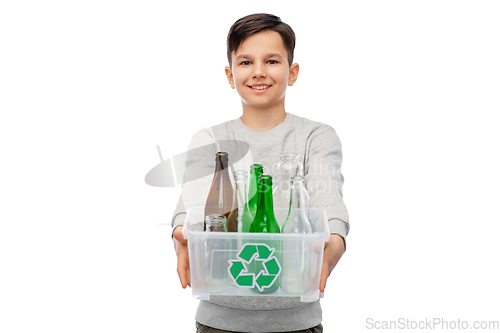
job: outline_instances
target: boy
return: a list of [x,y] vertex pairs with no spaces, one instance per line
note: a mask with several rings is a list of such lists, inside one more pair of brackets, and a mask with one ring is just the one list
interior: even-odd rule
[[[190,150],[211,143],[217,144],[223,140],[239,140],[248,143],[249,151],[241,161],[235,162],[234,169],[249,170],[250,164],[261,163],[268,174],[277,163],[282,152],[292,152],[303,156],[305,184],[310,195],[310,207],[326,209],[331,236],[325,246],[319,291],[324,292],[327,279],[345,250],[344,240],[349,230],[348,215],[342,197],[343,177],[340,170],[342,156],[340,142],[332,127],[287,113],[284,104],[286,88],[296,82],[300,66],[292,61],[295,44],[294,31],[278,17],[268,14],[254,14],[239,19],[230,29],[227,41],[227,52],[229,65],[224,69],[231,89],[236,89],[242,100],[243,113],[240,118],[202,130],[195,134],[190,144]],[[200,301],[195,320],[198,332],[322,332],[320,302],[301,303],[299,299],[291,297],[270,297],[214,296],[208,301]],[[174,244],[178,258],[178,273],[183,288],[190,284],[190,275],[187,243],[181,234],[187,208],[195,205],[204,206],[212,176],[215,150],[202,153],[198,151],[196,156],[188,156],[186,163],[186,174],[210,175],[183,184],[182,194],[172,220]]]

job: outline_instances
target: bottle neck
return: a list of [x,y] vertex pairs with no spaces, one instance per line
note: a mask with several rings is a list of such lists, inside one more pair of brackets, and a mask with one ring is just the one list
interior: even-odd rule
[[227,221],[225,216],[220,214],[211,214],[206,217],[206,231],[213,232],[226,232],[226,225]]
[[257,192],[258,188],[259,177],[263,175],[263,167],[260,165],[252,165],[251,170],[250,180],[248,194],[248,199],[253,205],[257,205],[259,195],[258,190]]
[[292,178],[291,182],[292,186],[292,190],[301,191],[304,187],[303,179],[296,179]]
[[309,203],[307,191],[305,190],[303,177],[299,176],[294,176],[296,177],[292,177],[291,184],[292,187],[291,192],[291,209],[303,208],[307,208]]
[[207,231],[212,232],[226,232],[225,227],[226,226],[221,223],[212,223],[211,225],[207,225]]
[[301,157],[298,155],[292,155],[288,156],[282,156],[281,161],[283,163],[300,163],[301,161]]
[[262,174],[263,176],[263,169],[262,165],[252,165],[250,173],[250,177],[251,179],[257,177],[257,180]]
[[259,211],[264,210],[268,211],[273,212],[273,208],[272,187],[272,180],[270,176],[266,176],[264,175],[260,177],[259,184],[258,192],[259,194]]
[[247,172],[245,171],[240,170],[235,172],[236,194],[236,195],[238,202],[238,206],[240,206],[236,208],[241,208],[246,204],[247,200],[247,194],[246,190],[247,186]]
[[293,154],[285,153],[281,155],[280,156],[280,164],[286,164],[284,163],[291,164],[301,164],[302,158],[302,156],[297,154]]
[[292,177],[299,176],[303,176],[303,166],[301,163],[301,159],[300,155],[295,155],[285,156],[281,155],[281,161],[278,167],[278,180],[277,186],[280,191],[282,196],[289,197],[290,193],[291,185],[290,181]]
[[216,159],[216,170],[221,171],[227,171],[228,167],[228,158],[221,159],[217,158],[219,159]]

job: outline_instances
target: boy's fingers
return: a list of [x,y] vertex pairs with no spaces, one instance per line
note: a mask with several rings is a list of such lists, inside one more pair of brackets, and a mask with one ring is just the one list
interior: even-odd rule
[[344,241],[340,236],[336,235],[332,235],[329,242],[325,243],[322,269],[320,279],[320,283],[319,288],[321,292],[324,292],[326,285],[327,280],[334,268],[337,264],[345,250]]
[[185,288],[188,286],[190,286],[190,272],[189,265],[186,265],[186,263],[180,260],[178,262],[178,268],[177,270],[182,287]]
[[320,292],[324,292],[326,286],[326,282],[330,274],[328,264],[324,262],[322,266],[322,270],[321,272],[319,288]]
[[183,244],[179,242],[176,245],[176,250],[178,259],[177,270],[180,281],[183,288],[190,286],[190,270],[189,261],[188,248],[187,244]]

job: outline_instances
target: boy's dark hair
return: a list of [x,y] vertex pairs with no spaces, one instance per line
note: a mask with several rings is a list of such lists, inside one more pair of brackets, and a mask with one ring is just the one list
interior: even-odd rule
[[289,66],[291,66],[293,62],[293,54],[295,46],[295,34],[291,27],[287,23],[282,22],[280,18],[271,14],[259,13],[245,16],[236,21],[230,29],[227,38],[227,55],[230,67],[232,67],[232,52],[237,50],[240,45],[249,37],[252,35],[265,30],[272,30],[278,32],[282,38],[284,46],[287,51]]

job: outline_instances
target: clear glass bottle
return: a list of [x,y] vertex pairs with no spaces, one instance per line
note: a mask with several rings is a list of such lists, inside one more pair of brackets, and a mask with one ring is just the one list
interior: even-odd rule
[[309,217],[309,195],[304,186],[304,176],[294,176],[291,181],[290,209],[286,220],[282,228],[282,233],[301,233],[303,234],[312,232]]
[[[204,217],[213,214],[222,214],[227,218],[231,210],[234,190],[229,175],[228,153],[224,152],[217,152],[215,158],[216,162],[214,176],[207,198],[205,206]],[[206,230],[206,222],[203,229]]]
[[280,157],[280,162],[278,166],[278,177],[273,193],[274,208],[280,210],[276,215],[278,223],[282,226],[288,215],[290,207],[291,178],[295,176],[303,176],[303,167],[301,155],[289,153],[283,153]]
[[[229,241],[225,239],[213,238],[207,235],[207,238],[205,244],[205,272],[203,280],[203,288],[211,293],[221,293],[228,290],[231,282],[230,277],[228,274],[228,261],[231,249]],[[221,232],[227,232],[226,226],[227,220],[223,214],[211,214],[205,217],[206,233]]]
[[227,220],[224,214],[211,214],[206,216],[205,221],[206,227],[206,232],[226,232]]
[[250,227],[253,219],[249,211],[247,195],[247,181],[248,173],[243,170],[239,170],[234,173],[235,185],[235,192],[233,202],[233,208],[228,218],[227,228],[228,232],[249,232]]
[[[307,246],[308,242],[303,238],[295,238],[286,241],[283,245],[282,266],[281,289],[289,294],[296,295],[300,295],[309,290],[308,280],[310,282],[311,266],[312,263],[307,260],[310,256],[309,254],[311,250]],[[282,229],[282,233],[303,234],[311,234],[312,230],[308,212],[309,196],[304,186],[304,178],[301,176],[294,176],[292,182],[290,212]]]

